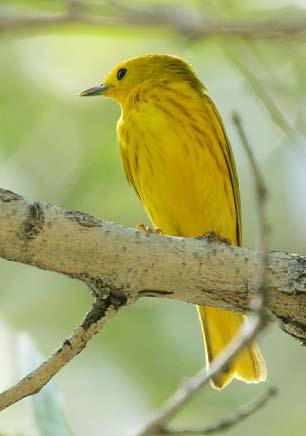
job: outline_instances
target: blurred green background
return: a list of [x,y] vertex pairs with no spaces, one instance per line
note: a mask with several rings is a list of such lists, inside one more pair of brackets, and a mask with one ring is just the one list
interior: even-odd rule
[[[0,186],[17,192],[29,198],[83,211],[98,217],[131,226],[146,220],[143,208],[125,180],[121,167],[115,129],[121,111],[114,102],[103,98],[79,99],[78,92],[99,83],[112,67],[124,59],[147,53],[172,53],[183,57],[191,63],[221,112],[234,149],[241,187],[244,242],[247,247],[255,247],[258,234],[252,175],[245,155],[231,121],[232,109],[239,110],[269,188],[269,215],[271,226],[271,248],[306,254],[306,138],[306,72],[305,39],[262,40],[258,37],[247,41],[229,36],[190,40],[186,35],[154,26],[95,26],[76,24],[0,32]],[[165,400],[182,381],[193,374],[203,365],[204,357],[201,334],[195,308],[190,305],[148,298],[121,311],[72,363],[58,373],[55,382],[60,395],[56,397],[72,435],[119,436],[139,423]],[[89,292],[79,283],[55,274],[0,260],[0,301],[1,313],[0,336],[0,387],[5,388],[20,378],[22,370],[23,337],[19,334],[24,331],[44,356],[48,356],[80,321],[92,302]],[[291,436],[305,434],[306,422],[306,355],[300,344],[273,325],[260,340],[269,370],[268,384],[276,385],[280,392],[265,408],[226,434],[234,436],[244,435]],[[306,18],[306,1],[273,0],[215,1],[176,1],[150,3],[151,7],[170,5],[174,11],[184,7],[185,17],[205,17],[214,20],[246,20]],[[243,402],[265,389],[266,385],[252,386],[235,381],[221,393],[207,388],[175,418],[175,425],[194,426],[210,422],[233,411]],[[0,418],[0,433],[8,435],[66,435],[65,431],[41,422],[52,418],[36,415],[32,399],[27,399],[2,412]],[[31,17],[65,13],[65,1],[1,0],[0,17]],[[103,3],[87,2],[90,14],[103,15]],[[125,2],[125,6],[142,7],[150,2]],[[113,5],[107,14],[115,14],[118,7]]]

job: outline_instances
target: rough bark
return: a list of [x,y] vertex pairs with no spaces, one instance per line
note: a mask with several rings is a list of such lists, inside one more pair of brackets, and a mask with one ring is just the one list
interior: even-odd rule
[[[191,239],[150,234],[98,219],[81,212],[64,210],[54,206],[37,202],[29,202],[19,195],[7,190],[0,189],[0,256],[6,259],[35,266],[39,268],[56,272],[82,281],[98,292],[124,297],[131,301],[145,296],[164,297],[192,303],[202,304],[244,312],[248,309],[249,297],[255,294],[257,286],[257,271],[260,264],[260,256],[257,252],[244,248],[228,246],[216,241],[199,238]],[[295,254],[274,251],[270,253],[270,261],[268,269],[268,296],[267,308],[271,318],[277,321],[282,329],[306,344],[306,258]]]

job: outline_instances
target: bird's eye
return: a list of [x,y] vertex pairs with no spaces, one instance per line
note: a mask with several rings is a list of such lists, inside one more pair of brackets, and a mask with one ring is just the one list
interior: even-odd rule
[[127,69],[126,68],[122,68],[118,70],[117,75],[117,79],[120,80],[126,75],[127,71]]

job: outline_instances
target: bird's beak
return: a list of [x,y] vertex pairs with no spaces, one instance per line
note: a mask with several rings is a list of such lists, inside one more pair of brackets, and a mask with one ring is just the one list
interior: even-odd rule
[[110,87],[111,86],[102,85],[97,86],[92,88],[90,88],[84,91],[79,94],[81,96],[95,96],[104,94]]

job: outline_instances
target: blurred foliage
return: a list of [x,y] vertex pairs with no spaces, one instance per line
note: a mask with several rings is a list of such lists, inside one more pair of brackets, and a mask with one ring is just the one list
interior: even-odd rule
[[[190,61],[220,110],[230,136],[236,157],[241,187],[245,246],[256,246],[257,224],[252,177],[246,157],[231,123],[231,113],[234,108],[240,112],[269,187],[269,212],[272,231],[270,244],[273,248],[306,254],[306,175],[305,134],[306,128],[305,45],[304,41],[246,41],[225,37],[190,41],[180,34],[143,26],[136,31],[124,27],[106,28],[76,25],[35,31],[2,34],[0,38],[0,80],[2,85],[0,103],[0,185],[31,198],[56,204],[62,207],[82,210],[102,218],[131,226],[147,219],[140,203],[126,182],[120,163],[115,127],[120,111],[114,102],[104,99],[78,99],[78,92],[100,82],[113,66],[124,59],[146,53],[166,52],[179,55]],[[155,407],[159,406],[183,379],[190,376],[203,365],[203,346],[195,308],[187,304],[147,299],[121,311],[77,358],[55,378],[62,395],[64,412],[74,435],[119,435],[138,422]],[[1,367],[1,389],[20,378],[10,331],[6,326],[28,332],[43,354],[48,355],[82,318],[90,303],[90,294],[78,283],[57,275],[1,260],[0,265],[1,289],[0,295],[2,322],[0,327]],[[306,427],[305,404],[305,353],[292,338],[273,326],[261,341],[269,371],[269,382],[277,385],[281,393],[266,408],[230,431],[229,435],[301,435]],[[160,1],[160,3],[189,8],[209,19],[255,20],[272,17],[286,18],[295,13],[305,15],[306,2],[281,0],[181,1]],[[235,382],[221,393],[206,389],[176,418],[176,425],[197,425],[221,417],[264,388]],[[7,434],[37,435],[35,416],[29,412],[29,398],[1,413],[0,432]],[[65,8],[64,1],[24,0],[1,0],[0,16],[60,13]],[[125,0],[124,5],[151,4],[147,1],[134,2]],[[44,390],[36,399],[43,404]],[[101,6],[89,1],[91,8]]]

